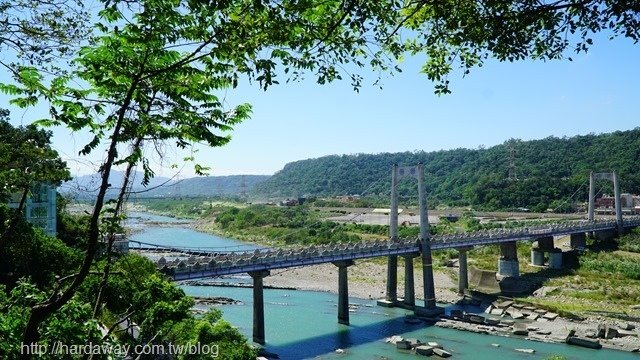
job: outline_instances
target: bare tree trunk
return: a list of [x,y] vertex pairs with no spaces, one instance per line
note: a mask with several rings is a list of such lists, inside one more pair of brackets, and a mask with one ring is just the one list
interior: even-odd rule
[[28,196],[29,188],[28,186],[23,190],[20,202],[18,206],[15,210],[13,214],[10,222],[4,232],[0,236],[0,244],[3,243],[6,237],[11,234],[21,215],[25,205]]
[[[113,246],[115,239],[114,234],[109,234],[106,255],[106,263],[94,304],[93,317],[97,317],[104,289],[106,286],[108,281],[111,265],[111,258]],[[118,216],[122,209],[128,186],[129,186],[131,174],[136,163],[130,162],[127,166],[121,189],[118,196],[114,214],[114,216]],[[133,149],[132,152],[139,150],[143,142],[143,137],[138,137],[133,145]]]
[[[138,84],[141,72],[133,81],[128,91],[118,112],[118,117],[112,135],[107,157],[101,169],[102,173],[101,183],[90,222],[87,246],[83,263],[78,274],[68,288],[61,293],[55,292],[45,301],[32,306],[28,321],[23,334],[22,344],[28,346],[32,344],[36,344],[40,337],[39,330],[40,324],[44,321],[52,314],[66,304],[73,296],[84,281],[89,273],[97,248],[100,235],[99,222],[100,224],[100,216],[104,203],[106,192],[110,185],[109,180],[111,169],[117,157],[117,146],[126,113],[131,103],[133,94]],[[20,354],[19,360],[31,360],[32,354],[25,352]]]

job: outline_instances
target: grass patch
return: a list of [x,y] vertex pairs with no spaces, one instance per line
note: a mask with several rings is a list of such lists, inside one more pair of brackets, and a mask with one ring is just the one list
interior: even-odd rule
[[602,252],[596,253],[586,252],[580,259],[580,269],[582,270],[598,272],[603,272],[620,275],[627,279],[640,280],[640,263],[635,256],[627,256],[617,253]]

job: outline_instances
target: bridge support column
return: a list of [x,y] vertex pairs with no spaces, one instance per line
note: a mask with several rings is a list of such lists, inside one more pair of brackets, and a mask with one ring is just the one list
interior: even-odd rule
[[608,230],[603,230],[594,232],[594,237],[595,237],[597,241],[605,242],[609,241],[613,241],[616,235],[616,230],[610,229]]
[[339,276],[338,277],[338,323],[346,325],[349,325],[349,314],[348,291],[348,283],[347,268],[355,263],[351,260],[346,260],[342,261],[337,261],[332,263],[338,267]]
[[546,236],[548,237],[544,237],[538,238],[536,240],[537,244],[537,248],[541,251],[545,252],[549,252],[553,250],[555,247],[554,240],[553,236]]
[[433,276],[431,248],[430,239],[428,219],[428,213],[426,199],[426,192],[424,174],[424,166],[421,162],[418,166],[418,186],[419,196],[420,218],[420,243],[423,267],[424,308],[416,306],[414,311],[417,315],[434,316],[444,312],[444,309],[436,306],[434,280]]
[[387,273],[386,294],[385,299],[378,301],[378,305],[388,307],[393,307],[397,302],[397,266],[398,262],[397,255],[393,255],[388,257],[387,264]]
[[432,265],[432,259],[431,248],[429,239],[420,240],[423,269],[423,278],[424,300],[424,307],[415,306],[414,311],[416,315],[421,315],[431,317],[443,313],[444,309],[436,306],[434,281]]
[[[588,211],[588,221],[594,221],[595,217],[595,174],[592,172],[590,172],[589,181],[589,188]],[[590,232],[589,233],[589,237],[594,237],[596,233]]]
[[583,233],[578,233],[570,234],[570,247],[575,250],[576,249],[584,249],[586,246],[586,233],[581,232]]
[[618,177],[615,171],[612,174],[613,182],[614,186],[615,208],[616,213],[617,231],[619,235],[622,235],[624,231],[623,222],[623,217],[621,203],[621,198]]
[[467,251],[471,248],[459,248],[458,251],[459,276],[458,288],[458,292],[460,295],[464,295],[464,291],[468,289],[468,276]]
[[415,307],[415,292],[414,277],[413,260],[418,254],[408,254],[403,256],[404,258],[405,275],[404,284],[404,299],[403,304],[405,308],[412,309]]
[[561,269],[563,265],[563,254],[561,250],[561,249],[556,248],[549,252],[549,268],[552,269]]
[[264,345],[265,343],[264,309],[263,286],[263,278],[270,275],[270,271],[257,271],[248,273],[253,279],[253,342]]
[[589,209],[588,216],[589,221],[594,219],[595,202],[594,187],[594,183],[595,179],[604,179],[613,181],[614,193],[615,211],[616,215],[617,231],[618,235],[623,234],[624,230],[623,217],[621,203],[621,199],[619,181],[617,173],[614,171],[610,173],[596,173],[598,174],[591,173],[590,177]]
[[519,277],[519,265],[517,256],[517,252],[516,241],[512,242],[506,242],[500,244],[501,255],[498,261],[498,271],[497,275],[500,277]]
[[544,266],[544,251],[534,247],[532,247],[531,252],[531,265],[536,266]]
[[595,208],[595,176],[593,172],[590,172],[589,181],[589,191],[588,212],[588,218],[589,222],[594,220]]
[[[379,300],[377,305],[388,307],[393,307],[397,302],[397,255],[392,255],[388,257],[387,266],[387,272],[386,295],[384,300]],[[392,168],[391,181],[391,200],[389,218],[389,236],[391,241],[396,241],[398,236],[398,194],[397,190],[398,178],[398,165],[394,164]]]

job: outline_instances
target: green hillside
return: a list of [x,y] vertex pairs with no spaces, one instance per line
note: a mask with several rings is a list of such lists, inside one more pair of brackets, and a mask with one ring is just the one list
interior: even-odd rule
[[[488,209],[503,209],[525,207],[535,211],[543,211],[549,208],[568,209],[567,203],[587,200],[589,171],[617,171],[620,175],[622,192],[640,193],[640,127],[632,130],[597,135],[592,134],[567,138],[549,137],[541,140],[523,141],[512,139],[503,144],[484,149],[460,149],[432,152],[415,152],[345,155],[335,155],[289,163],[280,171],[254,188],[254,195],[264,197],[288,197],[306,195],[326,196],[351,194],[389,196],[390,170],[393,163],[401,165],[425,164],[427,189],[431,206],[438,204],[470,206]],[[415,182],[402,182],[400,192],[401,199],[415,199],[416,187]],[[611,193],[612,186],[605,182],[596,186],[599,193]],[[516,180],[509,179],[509,169],[512,156],[515,160]]]

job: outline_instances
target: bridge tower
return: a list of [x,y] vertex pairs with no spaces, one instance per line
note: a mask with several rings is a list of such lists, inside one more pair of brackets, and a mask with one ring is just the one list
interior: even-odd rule
[[425,304],[423,308],[415,306],[414,292],[413,259],[419,254],[408,254],[404,256],[405,266],[405,298],[401,304],[397,298],[397,256],[389,256],[388,261],[386,298],[378,303],[383,306],[394,306],[398,305],[407,308],[413,308],[416,314],[431,316],[442,312],[441,308],[436,307],[432,263],[430,236],[429,232],[424,171],[424,166],[421,162],[418,166],[408,166],[400,167],[394,163],[392,170],[390,225],[389,235],[392,242],[398,240],[398,195],[397,186],[399,181],[405,177],[418,179],[418,186],[420,214],[420,256],[422,257],[424,294]]
[[618,234],[622,234],[624,229],[620,190],[618,177],[615,171],[611,172],[607,172],[597,173],[591,172],[590,175],[589,198],[588,213],[588,220],[593,222],[595,213],[595,181],[601,179],[613,181],[614,191],[614,202],[616,217],[617,228]]

